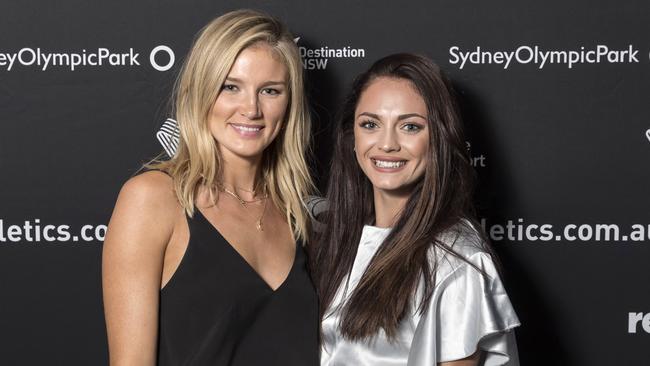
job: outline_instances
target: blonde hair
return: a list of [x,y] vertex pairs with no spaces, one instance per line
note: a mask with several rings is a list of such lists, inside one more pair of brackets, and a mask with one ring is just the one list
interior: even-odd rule
[[310,218],[304,202],[314,188],[305,157],[309,147],[311,122],[304,94],[302,65],[299,52],[291,34],[280,21],[260,12],[249,10],[239,10],[227,13],[213,20],[201,30],[181,69],[174,88],[173,113],[179,125],[181,138],[175,155],[168,161],[157,160],[146,167],[165,171],[173,178],[174,186],[178,200],[189,216],[193,216],[195,208],[195,197],[199,187],[204,186],[210,189],[211,194],[218,194],[214,188],[221,174],[222,163],[217,144],[208,127],[208,115],[232,66],[240,52],[248,47],[262,43],[271,47],[287,67],[289,79],[289,101],[284,123],[278,136],[264,152],[262,167],[262,175],[266,183],[270,201],[284,212],[295,239],[307,239]]

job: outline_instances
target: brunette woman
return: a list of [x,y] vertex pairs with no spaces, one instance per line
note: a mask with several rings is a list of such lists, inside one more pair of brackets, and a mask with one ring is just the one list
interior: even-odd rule
[[506,294],[495,265],[496,260],[477,224],[472,211],[472,174],[458,111],[450,85],[436,65],[424,57],[408,54],[395,54],[379,60],[355,80],[336,130],[336,139],[327,196],[330,205],[323,218],[324,228],[312,249],[312,267],[321,302],[322,334],[321,365],[392,365],[426,366],[435,365],[519,365],[513,329],[520,324]]
[[309,224],[303,200],[312,187],[304,157],[308,142],[310,122],[304,97],[301,61],[293,37],[279,21],[255,11],[234,11],[213,20],[199,34],[184,64],[175,88],[175,115],[181,131],[180,147],[171,160],[152,164],[153,170],[132,178],[122,188],[110,223],[103,254],[104,299],[111,365],[254,365],[303,366],[318,364],[318,331],[317,296],[307,273],[302,245],[307,238]]

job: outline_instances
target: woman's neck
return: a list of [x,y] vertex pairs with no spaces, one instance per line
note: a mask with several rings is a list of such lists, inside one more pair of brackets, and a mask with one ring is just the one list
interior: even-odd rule
[[375,222],[375,226],[388,228],[394,226],[400,214],[405,206],[409,196],[407,195],[392,194],[382,190],[374,189],[374,194]]
[[218,182],[230,190],[235,190],[240,197],[247,200],[254,199],[259,193],[255,190],[260,188],[261,168],[260,159],[252,160],[238,158],[234,159],[230,158],[222,160],[222,174]]

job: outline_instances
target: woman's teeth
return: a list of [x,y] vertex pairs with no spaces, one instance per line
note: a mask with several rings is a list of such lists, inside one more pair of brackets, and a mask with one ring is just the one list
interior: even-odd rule
[[376,166],[382,168],[398,168],[402,166],[407,162],[405,161],[385,161],[381,160],[371,159]]
[[236,129],[245,132],[257,132],[261,130],[263,126],[254,126],[254,127],[235,125],[231,125]]

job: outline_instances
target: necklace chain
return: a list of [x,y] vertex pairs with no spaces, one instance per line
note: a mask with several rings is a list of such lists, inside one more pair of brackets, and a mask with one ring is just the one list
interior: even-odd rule
[[[266,191],[266,186],[264,185],[264,189],[265,194],[258,198],[251,200],[247,201],[242,198],[235,192],[231,191],[227,188],[221,183],[219,183],[218,186],[220,190],[235,198],[245,211],[249,214],[247,209],[249,204],[257,202],[264,200],[262,211],[259,217],[256,221],[256,229],[259,231],[263,231],[263,225],[262,221],[266,209],[268,194]],[[254,194],[255,190],[250,191],[242,189],[241,190]]]

